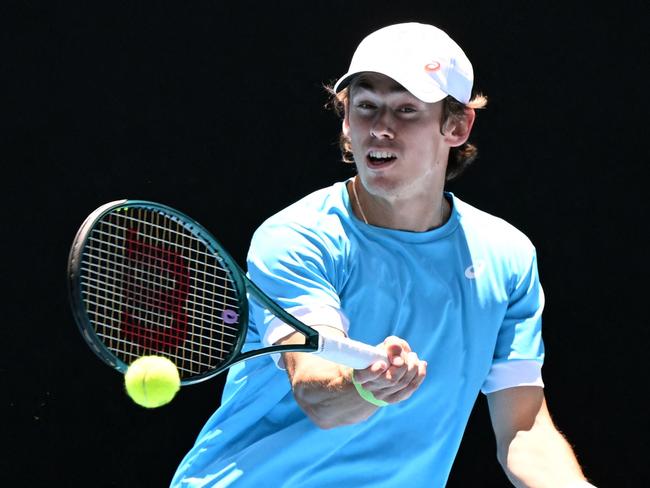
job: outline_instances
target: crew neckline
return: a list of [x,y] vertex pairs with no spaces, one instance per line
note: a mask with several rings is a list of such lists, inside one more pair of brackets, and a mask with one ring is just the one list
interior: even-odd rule
[[367,224],[362,220],[357,217],[353,210],[351,200],[347,188],[347,184],[352,181],[352,177],[346,180],[338,183],[340,187],[342,199],[349,214],[351,222],[364,233],[387,236],[406,242],[417,243],[428,242],[441,239],[452,233],[457,228],[460,217],[457,207],[457,199],[453,193],[445,190],[444,195],[451,207],[451,212],[449,217],[445,223],[441,226],[427,231],[416,231],[402,230],[376,226],[372,224]]

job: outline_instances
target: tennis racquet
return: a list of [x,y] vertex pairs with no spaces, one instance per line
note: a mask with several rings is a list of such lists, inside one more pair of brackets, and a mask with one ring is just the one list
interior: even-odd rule
[[[203,381],[248,358],[282,352],[314,352],[329,360],[360,370],[379,360],[387,360],[384,350],[342,337],[326,337],[289,314],[250,281],[232,257],[204,227],[186,215],[165,205],[144,201],[119,200],[99,207],[87,217],[77,233],[70,251],[68,262],[69,295],[74,317],[84,339],[103,361],[124,374],[132,361],[144,355],[161,355],[173,361],[179,370],[182,386]],[[283,322],[290,325],[305,336],[305,344],[278,345],[242,352],[248,328],[249,300],[254,298]]]

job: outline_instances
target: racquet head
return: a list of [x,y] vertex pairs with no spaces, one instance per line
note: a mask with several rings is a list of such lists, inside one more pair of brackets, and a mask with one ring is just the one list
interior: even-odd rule
[[227,368],[241,350],[246,335],[248,308],[243,273],[237,264],[208,231],[189,217],[169,207],[151,202],[121,200],[104,205],[93,212],[80,227],[70,251],[68,263],[69,294],[74,316],[84,339],[101,359],[121,372],[125,372],[131,362],[142,355],[162,355],[173,361],[179,370],[182,384],[194,383],[208,378]]

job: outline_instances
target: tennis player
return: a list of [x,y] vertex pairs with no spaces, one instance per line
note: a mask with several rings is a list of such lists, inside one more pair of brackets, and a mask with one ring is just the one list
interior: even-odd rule
[[[172,487],[444,487],[476,398],[481,392],[487,396],[499,461],[514,486],[564,488],[589,486],[570,446],[553,424],[545,400],[541,370],[544,356],[540,322],[545,298],[539,281],[535,249],[527,237],[505,221],[472,207],[445,189],[445,182],[461,173],[476,155],[476,148],[468,143],[476,112],[487,100],[473,92],[473,69],[464,52],[446,33],[431,25],[408,23],[385,27],[367,36],[356,49],[349,68],[332,89],[343,120],[341,138],[344,158],[356,164],[357,176],[311,194],[268,219],[254,234],[248,257],[248,272],[253,281],[292,314],[325,334],[340,335],[384,347],[389,357],[363,370],[352,370],[302,352],[249,360],[230,369],[221,404],[177,469]],[[302,336],[258,306],[253,306],[247,349],[302,340]]]

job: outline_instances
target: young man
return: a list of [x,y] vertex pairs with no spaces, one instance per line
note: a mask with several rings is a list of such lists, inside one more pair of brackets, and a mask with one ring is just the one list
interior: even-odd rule
[[[460,47],[441,30],[429,25],[410,23],[385,27],[365,38],[355,53],[349,71],[333,87],[343,111],[343,148],[356,164],[357,177],[313,193],[267,220],[255,233],[247,259],[251,279],[292,314],[326,334],[346,335],[369,344],[381,344],[388,352],[388,364],[378,362],[364,370],[353,370],[301,352],[251,360],[230,369],[221,404],[176,472],[172,486],[299,487],[444,487],[478,392],[487,394],[500,463],[515,486],[564,488],[588,486],[569,444],[554,427],[545,403],[541,373],[544,350],[540,331],[544,297],[538,278],[535,250],[527,237],[504,221],[474,208],[444,190],[445,180],[460,173],[475,155],[467,142],[482,96],[472,98],[473,68]],[[247,347],[302,341],[302,336],[254,305]]]

